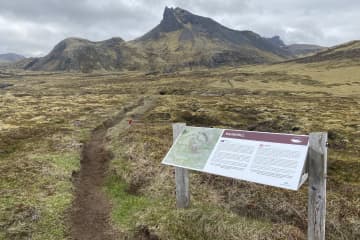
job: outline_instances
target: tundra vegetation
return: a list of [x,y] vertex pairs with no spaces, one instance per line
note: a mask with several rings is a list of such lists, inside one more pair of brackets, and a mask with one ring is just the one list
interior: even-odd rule
[[[113,226],[124,239],[306,239],[307,219],[307,184],[296,192],[191,171],[191,209],[181,210],[175,208],[174,169],[160,164],[172,142],[171,123],[185,121],[188,125],[305,134],[314,131],[327,131],[329,135],[329,152],[326,239],[360,239],[360,233],[360,68],[357,62],[326,61],[301,63],[292,62],[269,65],[255,65],[165,73],[123,72],[68,73],[31,72],[15,70],[2,70],[0,77],[0,97],[0,239],[69,239],[69,212],[74,196],[74,181],[79,171],[82,145],[89,140],[92,130],[113,117],[127,105],[136,103],[144,97],[144,108],[130,111],[123,120],[107,130],[106,146],[112,155],[103,190],[110,199],[112,207],[111,217]],[[134,119],[132,126],[127,124],[126,119]]]

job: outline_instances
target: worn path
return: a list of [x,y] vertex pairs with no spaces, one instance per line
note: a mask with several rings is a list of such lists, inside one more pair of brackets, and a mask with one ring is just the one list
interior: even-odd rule
[[112,228],[110,221],[111,206],[103,190],[104,183],[109,163],[112,154],[106,148],[106,134],[108,129],[114,126],[124,119],[127,113],[139,106],[143,105],[143,99],[137,103],[131,106],[125,108],[115,117],[106,121],[94,130],[89,141],[84,145],[82,153],[80,171],[75,182],[75,197],[70,214],[71,224],[71,231],[70,235],[73,240],[111,240],[120,238],[119,233]]

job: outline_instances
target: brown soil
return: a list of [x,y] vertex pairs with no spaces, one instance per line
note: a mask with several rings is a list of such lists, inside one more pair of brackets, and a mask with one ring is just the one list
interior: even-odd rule
[[80,172],[76,178],[75,185],[76,189],[75,193],[75,197],[70,214],[71,225],[71,230],[70,235],[73,240],[111,240],[120,238],[119,232],[113,229],[110,222],[111,205],[103,191],[104,182],[109,163],[111,159],[112,155],[105,147],[106,143],[106,133],[109,128],[115,125],[122,120],[127,112],[136,107],[136,105],[125,109],[114,118],[106,121],[94,130],[90,140],[84,146],[82,153]]

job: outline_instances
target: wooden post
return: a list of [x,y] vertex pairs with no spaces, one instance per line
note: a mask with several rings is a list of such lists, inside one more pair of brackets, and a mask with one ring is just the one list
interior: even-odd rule
[[[176,191],[176,204],[177,208],[188,208],[190,204],[189,180],[189,171],[186,169],[179,167],[175,167],[175,171]],[[185,127],[187,125],[184,123],[176,123],[172,125],[173,129],[173,141],[175,142],[176,138],[178,137]]]
[[325,240],[325,227],[326,205],[326,187],[327,165],[327,133],[321,132],[316,133],[310,133],[309,138],[309,183],[308,217],[308,240]]

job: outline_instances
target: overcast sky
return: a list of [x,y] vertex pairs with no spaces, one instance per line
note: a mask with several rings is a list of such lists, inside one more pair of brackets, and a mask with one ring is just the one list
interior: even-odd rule
[[140,36],[148,31],[159,23],[165,6],[174,7],[178,6],[199,15],[210,17],[228,27],[239,30],[252,30],[267,38],[278,34],[287,44],[296,43],[309,43],[330,46],[356,39],[360,39],[360,0],[269,0],[265,1],[257,0],[181,0],[164,1],[160,0],[33,0],[0,0],[0,53],[13,52],[29,56],[40,56],[48,53],[61,39],[76,36],[95,41],[102,40],[117,36],[126,40],[130,40]]

